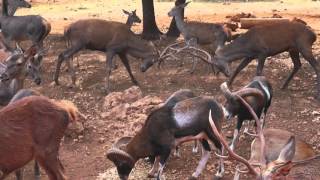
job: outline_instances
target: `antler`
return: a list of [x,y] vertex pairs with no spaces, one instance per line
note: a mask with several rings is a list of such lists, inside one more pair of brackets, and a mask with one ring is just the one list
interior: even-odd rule
[[[227,143],[217,129],[211,117],[211,111],[210,109],[209,118],[209,122],[211,126],[213,131],[216,136],[226,149],[228,151],[229,157],[230,158],[232,158],[242,163],[248,167],[250,173],[254,174],[254,175],[258,176],[259,174],[253,167],[253,165],[257,165],[262,166],[266,164],[265,153],[265,138],[263,134],[262,129],[261,123],[259,119],[256,114],[252,108],[241,96],[236,93],[234,93],[235,97],[239,99],[242,104],[246,107],[251,114],[255,120],[257,125],[257,131],[258,137],[260,140],[261,145],[260,146],[261,155],[260,158],[260,164],[250,164],[247,160],[233,152],[229,147]],[[238,165],[237,168],[236,167],[238,173],[243,171],[239,169]]]
[[228,152],[229,156],[230,159],[230,157],[246,165],[251,173],[257,176],[258,174],[250,164],[247,160],[233,152],[229,147],[227,142],[226,141],[219,132],[215,125],[215,124],[212,119],[211,114],[211,110],[210,108],[209,115],[209,122],[213,131],[215,135],[225,148]]
[[[184,52],[189,54],[200,59],[205,62],[209,64],[213,64],[211,55],[206,51],[200,48],[192,46],[188,43],[187,42],[185,46],[178,48],[174,47],[184,43],[186,42],[181,41],[183,42],[177,42],[172,44],[168,46],[160,53],[159,62],[158,66],[160,66],[160,65],[166,58],[171,57],[175,59],[179,59],[174,55],[182,52]],[[206,58],[196,53],[192,52],[193,51],[197,51],[204,54],[206,57]],[[169,50],[174,51],[168,54]],[[192,51],[187,51],[190,50]]]
[[261,145],[260,146],[261,149],[260,150],[261,154],[260,159],[261,165],[265,165],[266,164],[265,153],[266,155],[265,146],[265,138],[263,134],[261,123],[259,119],[256,114],[252,108],[241,96],[237,95],[236,95],[237,97],[241,102],[249,111],[255,120],[257,125],[257,131],[258,137],[260,140]]

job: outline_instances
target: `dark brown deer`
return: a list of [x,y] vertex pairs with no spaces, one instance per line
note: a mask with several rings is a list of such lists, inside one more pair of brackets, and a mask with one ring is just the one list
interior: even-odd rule
[[32,160],[35,159],[46,172],[50,180],[65,180],[64,169],[59,158],[59,151],[61,140],[69,123],[76,121],[79,117],[81,115],[75,105],[68,101],[61,101],[51,100],[43,96],[30,96],[12,103],[0,110],[0,155],[0,179],[3,180],[12,172],[22,167]]
[[8,0],[8,16],[13,16],[19,7],[20,8],[31,8],[31,4],[28,2],[24,0]]
[[32,44],[37,46],[38,49],[41,49],[43,46],[43,42],[46,37],[50,32],[51,31],[51,27],[50,23],[40,16],[36,15],[18,16],[8,16],[8,4],[7,0],[3,0],[2,5],[3,3],[2,10],[2,17],[0,17],[0,23],[1,31],[5,39],[5,43],[9,45],[11,41],[14,41],[18,43],[29,40],[32,41]]
[[[250,160],[247,160],[238,155],[229,148],[227,143],[219,131],[216,127],[214,122],[211,117],[211,113],[209,113],[209,121],[212,129],[217,138],[218,138],[228,152],[229,156],[224,158],[231,158],[242,163],[248,168],[248,172],[254,175],[257,180],[281,180],[294,179],[298,180],[305,179],[319,179],[320,177],[319,169],[320,161],[320,155],[316,155],[312,147],[293,134],[287,131],[279,129],[268,129],[262,130],[260,121],[252,108],[242,97],[238,96],[244,106],[246,106],[258,125],[257,128],[258,135],[252,143]],[[236,173],[234,179],[237,180],[240,178],[240,173],[245,171],[241,170],[239,164],[236,169]]]
[[217,68],[227,76],[230,76],[229,64],[234,61],[243,59],[237,68],[232,74],[228,82],[229,86],[240,71],[244,68],[254,59],[258,59],[258,64],[256,74],[257,76],[261,76],[265,61],[267,57],[273,56],[283,52],[288,51],[294,65],[293,71],[290,74],[281,88],[284,89],[288,86],[289,82],[301,67],[300,54],[307,60],[314,70],[317,76],[317,93],[316,97],[320,99],[320,72],[318,63],[314,57],[312,51],[312,46],[316,39],[316,34],[308,27],[301,23],[294,21],[290,21],[286,22],[279,22],[266,25],[261,25],[253,27],[226,46],[216,51],[216,54],[213,60]]
[[[127,145],[117,142],[108,152],[106,157],[114,163],[117,168],[118,174],[121,180],[127,180],[131,171],[138,160],[146,157],[155,156],[154,164],[147,177],[154,177],[160,180],[165,166],[172,149],[185,142],[193,140],[200,140],[202,145],[203,151],[201,158],[195,171],[189,179],[197,179],[205,168],[206,164],[210,157],[211,148],[208,142],[212,142],[218,150],[223,152],[223,149],[220,143],[212,133],[206,114],[212,109],[212,115],[219,130],[221,130],[222,119],[224,119],[224,112],[221,105],[211,98],[207,97],[194,97],[176,103],[173,107],[169,105],[165,105],[155,110],[149,114],[143,126],[137,134],[132,139],[125,137],[128,141],[121,139]],[[216,175],[218,177],[222,177],[224,173],[224,167],[223,160],[220,158],[219,166]]]
[[104,52],[107,58],[106,67],[106,90],[109,91],[109,80],[112,68],[112,62],[115,55],[119,56],[129,74],[131,80],[134,84],[138,84],[131,71],[127,56],[130,55],[136,58],[140,58],[144,60],[143,64],[141,66],[141,71],[144,72],[158,59],[158,53],[154,46],[147,41],[143,40],[132,32],[127,25],[122,23],[97,19],[88,19],[84,20],[80,20],[70,25],[66,30],[64,34],[67,41],[70,42],[71,47],[60,54],[57,61],[57,65],[54,80],[57,85],[59,85],[58,77],[59,78],[61,63],[67,60],[68,67],[72,80],[72,85],[75,85],[76,79],[72,63],[70,59],[74,54],[83,49],[96,50]]

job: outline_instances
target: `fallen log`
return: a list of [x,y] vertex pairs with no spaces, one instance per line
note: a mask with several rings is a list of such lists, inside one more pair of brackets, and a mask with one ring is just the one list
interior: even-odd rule
[[250,28],[258,25],[267,24],[271,24],[281,22],[288,22],[289,20],[290,19],[282,18],[241,18],[240,21],[241,29],[250,29]]

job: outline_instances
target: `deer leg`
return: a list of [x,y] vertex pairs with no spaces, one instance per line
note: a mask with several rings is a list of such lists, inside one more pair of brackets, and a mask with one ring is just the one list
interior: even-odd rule
[[47,157],[37,158],[38,163],[39,162],[46,172],[49,178],[49,180],[65,180],[66,178],[63,172],[63,168],[57,154],[55,153],[51,154],[46,156]]
[[292,51],[289,51],[289,54],[292,60],[294,66],[292,71],[288,77],[285,82],[281,87],[281,89],[283,89],[287,88],[288,85],[291,80],[296,73],[297,73],[301,66],[301,63],[299,55],[299,51],[294,50],[290,50]]
[[204,140],[201,140],[202,145],[203,149],[203,151],[202,155],[195,172],[192,174],[192,178],[188,178],[191,179],[197,179],[205,168],[208,160],[209,160],[210,156],[210,153],[211,149],[209,144],[208,141],[203,139]]
[[154,163],[152,168],[149,172],[148,174],[148,178],[155,178],[157,175],[157,171],[159,170],[160,156],[156,156],[158,157],[155,157]]
[[73,83],[69,86],[72,87],[76,85],[76,76],[73,64],[73,58],[69,58],[71,59],[67,60],[67,62],[66,62],[68,67],[68,71],[71,77],[72,82]]
[[231,143],[230,148],[233,152],[234,151],[236,143],[237,143],[239,136],[239,132],[242,126],[243,122],[243,121],[242,119],[238,119],[236,128],[235,129],[233,135],[233,139]]
[[35,180],[40,180],[40,176],[41,176],[40,172],[40,168],[38,163],[39,162],[35,161],[34,166],[34,170]]
[[316,74],[317,84],[317,92],[316,99],[320,100],[320,79],[319,64],[314,57],[312,53],[312,48],[310,47],[305,47],[307,48],[302,48],[300,51],[300,52],[306,60],[307,60],[314,70]]
[[138,85],[138,81],[136,80],[132,73],[131,68],[129,64],[129,62],[125,54],[123,53],[119,53],[119,56],[127,71],[130,77],[132,82],[136,85]]
[[194,145],[192,151],[193,153],[197,153],[198,151],[198,141],[196,140],[194,140]]
[[106,80],[105,89],[108,94],[110,90],[110,77],[112,69],[112,61],[114,57],[115,53],[113,50],[109,50],[108,52],[107,50],[106,56],[107,54],[106,69]]
[[[186,42],[187,43],[187,47],[188,46],[198,47],[198,44],[197,39],[193,38]],[[197,65],[198,61],[198,60],[194,58],[196,57],[192,57],[192,60],[193,64],[192,68],[190,72],[190,74],[193,74]]]
[[181,157],[180,153],[179,148],[178,146],[175,147],[174,156],[177,157]]
[[25,169],[21,168],[20,169],[15,171],[16,180],[23,180],[23,174],[24,170]]
[[244,58],[236,69],[233,73],[228,81],[228,85],[231,85],[233,82],[238,73],[248,65],[252,60],[252,58]]
[[[219,179],[223,177],[224,175],[225,170],[224,167],[224,160],[221,156],[219,159],[219,165],[218,170],[215,176],[219,178]],[[224,155],[224,147],[223,146],[218,150],[221,152],[218,152],[222,155]]]
[[166,177],[162,176],[165,165],[168,158],[170,154],[171,148],[170,146],[164,146],[162,149],[162,155],[161,153],[160,158],[159,165],[160,167],[158,171],[157,180],[164,180],[165,178]]
[[256,76],[261,76],[262,74],[263,69],[266,58],[267,57],[262,56],[258,58],[258,64],[256,74]]
[[[224,149],[222,144],[221,143],[216,137],[211,129],[209,129],[206,133],[207,136],[219,151],[219,154],[224,155]],[[224,173],[224,160],[221,156],[219,159],[219,165],[218,170],[215,175],[215,176],[219,178],[223,177]]]
[[61,66],[63,61],[67,60],[69,58],[82,49],[83,47],[82,45],[79,45],[72,47],[66,50],[59,55],[57,64],[56,69],[54,76],[54,80],[56,85],[59,85],[59,80],[58,80],[59,78]]

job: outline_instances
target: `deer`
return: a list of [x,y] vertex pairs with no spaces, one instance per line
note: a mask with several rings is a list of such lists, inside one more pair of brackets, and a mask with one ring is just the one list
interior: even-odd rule
[[0,105],[4,106],[8,104],[11,99],[18,91],[24,87],[24,82],[26,77],[30,76],[37,85],[41,85],[41,76],[40,71],[41,63],[37,57],[42,56],[45,51],[38,51],[37,53],[36,47],[33,46],[24,52],[18,45],[17,48],[8,58],[2,65],[4,69],[0,76]]
[[12,172],[22,167],[32,160],[35,159],[45,171],[47,173],[49,180],[66,180],[66,176],[64,174],[64,168],[59,157],[59,151],[61,140],[68,125],[68,124],[76,121],[83,116],[72,102],[63,100],[61,101],[53,100],[43,96],[30,96],[9,104],[0,110],[0,140],[1,144],[0,151],[0,179],[3,180]]
[[320,155],[315,153],[311,146],[292,133],[285,130],[271,128],[262,130],[261,123],[252,107],[240,96],[237,95],[243,105],[247,107],[249,111],[254,118],[257,124],[257,135],[251,145],[251,153],[249,161],[240,156],[228,147],[228,144],[219,130],[216,126],[214,121],[211,116],[211,112],[209,112],[209,122],[212,130],[217,138],[221,142],[228,153],[228,156],[218,155],[220,157],[233,159],[245,165],[248,170],[241,169],[239,165],[237,165],[234,180],[240,179],[241,173],[251,173],[257,180],[264,180],[307,179],[319,179],[320,177],[319,169],[320,161]]
[[[224,46],[225,42],[229,40],[231,36],[231,32],[227,30],[224,26],[220,24],[208,23],[193,21],[185,22],[183,16],[183,9],[191,2],[187,2],[182,4],[174,6],[168,13],[168,17],[174,17],[177,27],[181,33],[184,39],[188,46],[198,47],[200,45],[209,45],[211,52],[214,52],[218,49]],[[197,62],[194,59],[192,70],[190,71],[191,75],[195,70]],[[208,57],[207,61],[211,62],[211,57]],[[211,55],[206,55],[209,56]]]
[[[190,178],[191,179],[197,179],[205,168],[206,164],[210,157],[211,148],[208,142],[212,142],[218,150],[218,151],[223,153],[223,149],[220,143],[212,133],[209,123],[207,115],[212,108],[212,115],[217,126],[220,132],[222,121],[225,115],[221,105],[212,98],[203,96],[196,97],[177,102],[173,107],[163,105],[149,114],[143,126],[136,135],[132,138],[119,139],[107,152],[107,158],[113,162],[117,169],[120,179],[127,180],[131,171],[138,160],[146,157],[155,156],[155,160],[152,168],[148,174],[148,177],[152,178],[163,179],[163,171],[172,149],[185,142],[195,140],[200,140],[203,150],[201,158],[196,169]],[[223,159],[220,159],[216,177],[222,177],[224,173],[224,168]]]
[[[127,19],[126,23],[125,23],[131,30],[131,28],[134,24],[135,23],[141,23],[141,19],[137,16],[136,11],[137,10],[134,10],[130,12],[126,10],[122,9],[123,13],[128,16]],[[116,63],[114,61],[113,68],[114,69],[118,68],[117,67]],[[78,68],[79,66],[79,61],[77,61],[78,66],[77,64]]]
[[[231,92],[228,87],[226,82],[221,84],[220,88],[223,94],[226,99],[226,102],[224,106],[227,115],[227,120],[231,120],[233,117],[237,116],[237,124],[233,134],[233,139],[229,149],[234,150],[237,141],[239,136],[239,133],[243,123],[247,120],[252,120],[253,118],[251,114],[245,106],[241,102],[236,95],[240,96],[246,100],[254,110],[258,117],[261,118],[262,122],[261,124],[264,125],[266,115],[271,104],[273,93],[271,85],[267,79],[263,76],[257,76],[247,85],[239,90],[235,92]],[[248,132],[247,126],[244,131],[246,134],[253,135],[253,134]],[[249,93],[242,93],[244,92],[248,92],[247,89],[251,89],[254,90]]]
[[[320,85],[319,66],[312,52],[312,46],[316,39],[316,35],[314,31],[304,24],[294,21],[290,21],[286,22],[280,22],[256,26],[249,29],[248,31],[237,38],[229,44],[217,50],[213,59],[213,62],[218,70],[223,73],[226,77],[230,77],[228,81],[228,85],[231,85],[238,73],[248,65],[253,59],[257,59],[258,63],[256,73],[257,76],[261,76],[266,58],[287,51],[291,58],[294,66],[292,71],[287,78],[281,88],[282,89],[286,88],[293,77],[301,67],[300,54],[307,60],[315,72],[317,81],[317,91],[316,98],[320,100]],[[240,63],[231,75],[230,71],[229,63],[242,59]]]
[[35,45],[38,49],[42,49],[43,47],[43,42],[44,40],[50,32],[51,30],[51,26],[49,22],[42,17],[38,15],[15,16],[8,16],[8,0],[3,0],[2,5],[3,3],[2,10],[2,17],[0,17],[0,23],[1,31],[4,37],[5,41],[5,43],[9,45],[12,41],[19,43],[23,41],[27,41],[28,40],[32,42],[32,45]]
[[8,0],[8,16],[13,16],[19,7],[20,8],[31,8],[31,4],[28,2],[24,0]]
[[[175,92],[164,102],[164,106],[166,106],[172,108],[179,102],[187,99],[196,97],[196,95],[189,89],[181,89]],[[196,141],[194,141],[194,145],[192,151],[193,153],[197,153],[198,151],[198,142]],[[174,154],[176,157],[180,157],[180,153],[178,147],[176,147]]]
[[106,92],[109,92],[110,78],[114,56],[118,55],[121,61],[124,65],[129,75],[132,82],[136,85],[138,85],[138,83],[131,71],[127,55],[143,59],[143,63],[140,67],[141,71],[144,72],[156,62],[158,61],[159,54],[154,45],[147,41],[142,39],[133,33],[126,24],[113,21],[109,21],[98,19],[83,19],[85,20],[80,20],[73,23],[65,30],[64,35],[65,39],[70,43],[71,47],[62,52],[58,57],[56,69],[54,76],[55,85],[59,85],[59,80],[60,70],[62,62],[67,61],[67,63],[72,82],[71,86],[75,86],[76,78],[74,69],[72,63],[72,59],[70,59],[73,55],[83,49],[95,50],[103,52],[106,54],[106,81],[105,86]]
[[123,13],[127,15],[128,16],[127,20],[125,24],[128,25],[128,26],[131,30],[131,26],[132,27],[134,23],[141,23],[141,19],[136,15],[136,10],[134,10],[130,12],[123,9],[122,8]]
[[[9,103],[13,103],[17,101],[26,97],[35,96],[40,96],[41,94],[37,91],[30,89],[20,89],[11,99]],[[40,179],[40,169],[39,164],[35,161],[34,167],[34,171],[35,179]],[[15,175],[17,180],[23,180],[23,168],[19,168],[21,169],[15,171]]]

